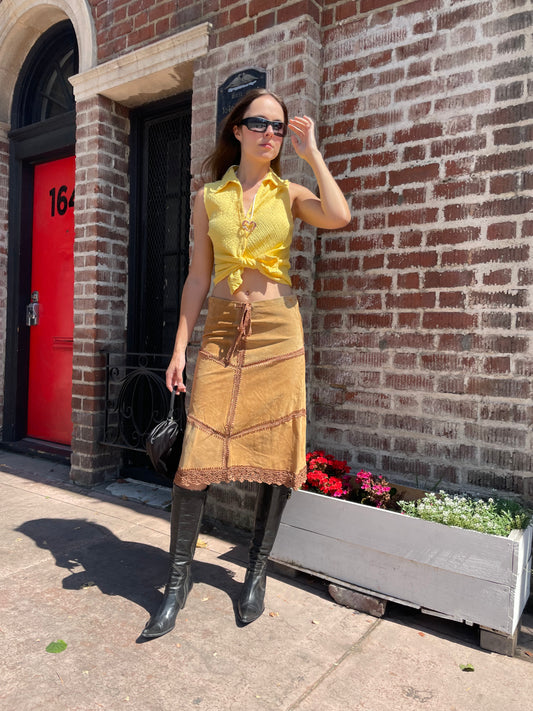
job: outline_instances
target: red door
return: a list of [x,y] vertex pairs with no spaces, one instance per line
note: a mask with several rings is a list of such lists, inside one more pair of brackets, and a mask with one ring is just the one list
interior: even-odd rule
[[35,166],[34,182],[31,295],[39,305],[38,324],[30,326],[30,354],[27,436],[70,446],[72,433],[72,413],[71,406],[72,384],[74,268],[73,256],[74,234],[74,178],[75,158],[70,157]]

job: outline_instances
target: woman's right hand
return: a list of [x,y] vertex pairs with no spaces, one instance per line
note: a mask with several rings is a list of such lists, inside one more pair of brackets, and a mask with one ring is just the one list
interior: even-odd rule
[[169,365],[166,371],[166,383],[167,387],[171,392],[175,386],[178,392],[186,392],[186,387],[183,381],[183,375],[186,363],[185,354],[181,354],[173,355]]

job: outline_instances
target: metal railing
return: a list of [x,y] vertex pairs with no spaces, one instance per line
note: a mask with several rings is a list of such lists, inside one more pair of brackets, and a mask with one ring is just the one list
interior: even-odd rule
[[128,450],[144,452],[146,437],[156,424],[164,419],[168,412],[170,395],[165,383],[165,372],[171,357],[166,354],[132,353],[117,353],[105,352],[105,414],[103,444]]

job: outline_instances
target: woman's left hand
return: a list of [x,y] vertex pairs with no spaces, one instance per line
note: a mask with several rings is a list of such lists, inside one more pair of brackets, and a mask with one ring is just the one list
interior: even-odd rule
[[309,160],[313,152],[317,150],[314,122],[310,117],[304,115],[303,117],[297,116],[289,120],[288,128],[292,131],[291,137],[291,141],[295,151],[299,157],[305,160]]

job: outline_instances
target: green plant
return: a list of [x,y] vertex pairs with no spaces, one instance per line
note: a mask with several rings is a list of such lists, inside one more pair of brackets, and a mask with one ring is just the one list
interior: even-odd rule
[[533,513],[516,502],[504,499],[492,499],[485,500],[463,495],[451,495],[441,490],[437,493],[431,492],[425,494],[423,498],[413,501],[399,501],[398,505],[402,512],[408,515],[430,521],[501,536],[508,536],[512,529],[527,529]]

